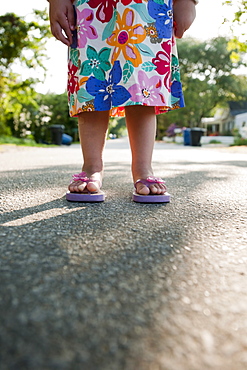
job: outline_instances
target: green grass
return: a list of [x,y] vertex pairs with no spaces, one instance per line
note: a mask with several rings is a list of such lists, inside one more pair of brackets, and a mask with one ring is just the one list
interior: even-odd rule
[[49,146],[45,144],[39,144],[35,142],[35,140],[27,138],[18,138],[7,136],[0,136],[0,145],[16,145],[20,146],[39,147],[45,147]]

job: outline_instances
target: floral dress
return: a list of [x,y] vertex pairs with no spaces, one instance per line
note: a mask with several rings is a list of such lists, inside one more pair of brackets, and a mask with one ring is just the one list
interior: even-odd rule
[[124,107],[131,105],[155,106],[155,114],[161,113],[184,106],[175,39],[173,35],[173,5],[171,0],[76,0],[74,3],[77,27],[73,35],[73,42],[69,50],[68,79],[68,89],[70,116],[76,116],[83,111],[101,111],[110,110],[110,116],[124,116]]

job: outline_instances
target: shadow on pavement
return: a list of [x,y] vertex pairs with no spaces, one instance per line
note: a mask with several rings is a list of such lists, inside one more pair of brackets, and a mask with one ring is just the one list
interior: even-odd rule
[[[0,343],[3,369],[53,369],[118,370],[197,369],[220,360],[223,345],[214,330],[216,317],[225,317],[220,325],[221,335],[229,336],[228,330],[235,319],[235,312],[228,312],[227,320],[219,295],[227,284],[228,278],[223,267],[218,266],[222,258],[221,240],[215,243],[210,234],[217,232],[216,238],[226,234],[228,226],[236,209],[242,209],[240,199],[236,198],[234,204],[221,200],[220,194],[225,192],[232,180],[231,171],[226,170],[221,173],[215,173],[197,163],[202,168],[182,169],[183,163],[169,169],[167,178],[173,197],[171,204],[165,205],[134,204],[130,201],[132,187],[128,164],[107,163],[105,173],[104,188],[107,192],[107,201],[103,204],[80,204],[68,203],[62,195],[65,191],[65,181],[75,169],[61,166],[35,170],[2,173],[2,197],[8,197],[1,216],[1,314],[4,319],[1,324]],[[232,355],[230,361],[241,361],[237,350]],[[210,296],[214,301],[214,307],[204,300]],[[239,166],[233,163],[220,163],[224,166]],[[235,271],[240,274],[242,270],[234,266]],[[207,187],[216,191],[206,192]],[[242,333],[239,327],[238,337]],[[155,166],[160,169],[158,161]],[[162,172],[167,171],[164,165]]]

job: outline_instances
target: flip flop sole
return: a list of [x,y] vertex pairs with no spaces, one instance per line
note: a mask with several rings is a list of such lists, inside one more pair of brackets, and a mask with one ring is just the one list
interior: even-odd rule
[[66,194],[66,198],[68,201],[75,202],[92,202],[90,203],[97,202],[103,202],[105,199],[105,193],[101,192],[93,193],[71,193],[69,190]]
[[132,200],[139,203],[169,203],[171,197],[169,193],[167,192],[162,195],[141,195],[135,192],[133,192]]

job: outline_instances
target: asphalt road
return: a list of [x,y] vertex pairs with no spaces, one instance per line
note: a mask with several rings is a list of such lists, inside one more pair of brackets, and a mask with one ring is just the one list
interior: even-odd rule
[[166,179],[172,202],[166,205],[135,204],[131,201],[132,183],[130,171],[130,154],[126,139],[108,141],[105,153],[105,176],[103,186],[108,198],[103,204],[84,204],[68,203],[63,196],[72,173],[80,172],[81,158],[79,146],[47,148],[28,148],[0,147],[1,214],[0,231],[0,370],[14,370],[200,370],[207,369],[238,370],[247,368],[247,150],[218,147],[188,147],[157,142],[154,157],[155,174]]

